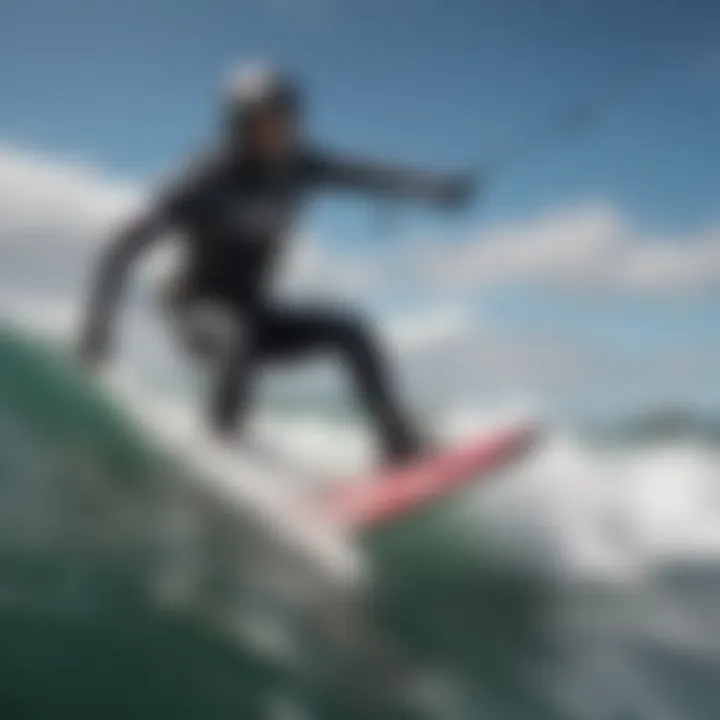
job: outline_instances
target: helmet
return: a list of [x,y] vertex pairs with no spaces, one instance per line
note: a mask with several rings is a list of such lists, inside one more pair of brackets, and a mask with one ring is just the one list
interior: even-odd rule
[[278,109],[293,115],[298,114],[301,102],[300,92],[294,81],[288,76],[265,65],[255,63],[250,65],[244,65],[234,71],[227,86],[225,103],[230,114],[236,117],[245,117],[261,109]]

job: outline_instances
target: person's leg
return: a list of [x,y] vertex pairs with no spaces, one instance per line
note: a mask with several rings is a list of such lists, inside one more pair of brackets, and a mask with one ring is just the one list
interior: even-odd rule
[[198,298],[181,307],[177,315],[181,337],[186,348],[208,365],[210,373],[210,387],[207,410],[209,426],[223,439],[227,439],[235,433],[244,419],[248,404],[250,385],[256,357],[249,323],[250,319],[228,303],[210,299]]
[[270,359],[281,359],[316,351],[329,350],[337,353],[350,370],[357,390],[378,431],[386,458],[391,461],[403,459],[418,453],[421,449],[418,436],[402,413],[390,381],[388,364],[372,331],[359,319],[336,310],[314,309],[287,309],[278,308],[265,311],[258,327],[258,350]]
[[231,340],[229,344],[220,351],[215,361],[212,383],[209,396],[208,412],[209,424],[216,434],[223,439],[229,439],[241,428],[247,416],[253,371],[255,364],[254,354],[242,338],[242,331],[238,327],[237,334]]

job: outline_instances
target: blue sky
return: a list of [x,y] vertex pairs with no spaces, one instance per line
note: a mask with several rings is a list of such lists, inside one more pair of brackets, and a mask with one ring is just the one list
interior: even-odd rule
[[202,137],[213,123],[217,86],[228,67],[241,58],[268,57],[291,68],[306,81],[311,95],[311,129],[334,144],[436,164],[472,164],[529,134],[565,107],[617,93],[628,82],[634,83],[595,132],[547,156],[538,156],[504,180],[480,212],[489,219],[533,211],[549,202],[599,194],[619,201],[636,216],[655,226],[694,224],[713,218],[720,179],[720,142],[716,130],[720,115],[720,9],[715,2],[651,0],[559,0],[463,1],[416,0],[351,2],[336,0],[263,0],[236,2],[221,0],[83,1],[9,0],[1,8],[0,129],[5,136],[88,157],[120,171],[145,177],[176,161],[177,153]]
[[[453,243],[482,242],[508,225],[529,233],[537,217],[562,217],[566,209],[598,205],[613,210],[629,244],[694,243],[713,235],[719,226],[720,170],[720,5],[710,0],[312,0],[65,0],[6,0],[0,7],[0,142],[6,146],[91,165],[110,178],[144,184],[162,174],[211,135],[216,120],[218,88],[224,74],[238,60],[266,57],[293,70],[308,85],[311,134],[332,146],[439,167],[473,167],[531,136],[565,109],[593,101],[605,107],[597,125],[581,136],[539,151],[489,183],[477,206],[463,218],[436,217],[413,209],[400,215],[391,232],[410,237],[432,235],[452,253]],[[516,279],[504,285],[428,294],[431,302],[457,301],[490,324],[582,345],[597,359],[610,347],[641,365],[677,346],[720,357],[714,331],[720,308],[712,277],[701,292],[626,294],[616,290],[584,294]],[[363,243],[374,249],[391,231],[376,223],[366,204],[321,200],[313,206],[307,225],[337,248]],[[675,372],[646,390],[649,397],[706,399],[720,394],[708,386],[708,373]],[[609,379],[595,394],[627,394],[621,383]]]

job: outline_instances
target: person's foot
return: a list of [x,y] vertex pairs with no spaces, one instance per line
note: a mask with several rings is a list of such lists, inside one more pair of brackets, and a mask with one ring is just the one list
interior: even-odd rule
[[386,434],[384,438],[384,462],[389,465],[403,464],[413,460],[419,459],[423,456],[428,454],[432,449],[432,443],[418,433],[405,427],[398,427],[394,432]]

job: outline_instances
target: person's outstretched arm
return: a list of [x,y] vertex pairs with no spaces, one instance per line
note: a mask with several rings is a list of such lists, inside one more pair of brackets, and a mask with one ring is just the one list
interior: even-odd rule
[[151,211],[132,222],[113,238],[109,246],[102,256],[94,277],[85,317],[81,331],[79,352],[82,359],[92,364],[96,364],[103,359],[109,348],[115,312],[121,298],[125,279],[131,266],[137,257],[159,237],[166,226],[164,215],[157,211]]
[[468,203],[474,194],[477,184],[473,176],[458,174],[452,175],[418,170],[387,163],[322,154],[317,154],[310,161],[317,181],[329,187],[373,193],[381,195],[418,200],[448,207],[457,207]]
[[83,327],[81,331],[79,354],[86,360],[93,363],[102,360],[109,348],[114,316],[122,295],[125,279],[134,261],[168,230],[180,225],[212,177],[212,157],[201,157],[186,166],[173,181],[164,187],[146,211],[139,216],[116,235],[101,258],[93,282]]

